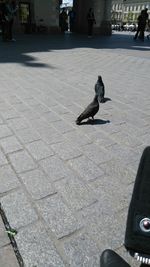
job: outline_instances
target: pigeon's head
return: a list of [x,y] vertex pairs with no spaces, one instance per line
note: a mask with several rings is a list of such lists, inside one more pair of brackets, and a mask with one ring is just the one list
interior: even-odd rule
[[98,79],[99,82],[102,81],[102,78],[99,74]]

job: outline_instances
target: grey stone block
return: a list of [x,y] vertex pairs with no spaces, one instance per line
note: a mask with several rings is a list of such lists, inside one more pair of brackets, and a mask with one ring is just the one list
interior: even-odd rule
[[66,141],[68,141],[78,147],[80,147],[87,144],[91,143],[91,141],[85,134],[83,139],[83,134],[77,130],[69,132],[68,132],[64,134],[64,139],[65,137]]
[[6,232],[6,230],[4,226],[4,224],[0,216],[0,248],[5,246],[11,243],[10,242],[10,241]]
[[19,250],[23,258],[25,266],[28,267],[34,266],[39,267],[44,267],[48,266],[55,267],[65,267],[65,266],[61,258],[53,244],[49,235],[42,224],[43,223],[39,223],[20,230],[15,238],[16,239]]
[[86,186],[85,186],[83,182],[79,180],[76,176],[70,176],[72,177],[62,179],[62,180],[55,182],[55,186],[58,191],[63,197],[68,204],[69,205],[70,205],[72,209],[77,210],[81,209],[92,204],[93,203],[97,201],[96,197],[95,196],[91,190]]
[[62,134],[66,133],[67,132],[73,131],[75,129],[73,127],[66,122],[62,120],[58,121],[56,121],[53,123],[53,127],[54,127]]
[[26,119],[22,118],[16,118],[8,120],[8,126],[13,130],[17,130],[24,129],[29,127],[29,125]]
[[0,141],[0,145],[1,145],[3,149],[6,154],[14,152],[18,150],[19,150],[23,149],[22,145],[21,145],[15,136],[9,136],[11,137],[4,138],[1,140]]
[[74,232],[81,227],[81,224],[79,224],[77,219],[74,216],[70,210],[65,204],[62,199],[58,194],[56,194],[48,198],[41,200],[38,205],[39,207],[40,212],[48,226],[49,226],[52,232],[56,235],[57,239],[61,238],[70,234]]
[[[98,218],[94,217],[90,217],[90,221],[89,219],[86,221],[87,225],[86,230],[89,235],[96,243],[101,251],[102,251],[107,248],[115,249],[122,246],[124,241],[124,235],[126,224],[127,213],[127,209],[123,211],[118,213],[111,214],[105,214],[101,213]],[[109,234],[109,239],[108,237]]]
[[40,199],[44,197],[55,193],[56,191],[49,180],[49,179],[45,173],[44,173],[40,170],[35,170],[31,171],[28,171],[30,172],[20,174],[20,176],[28,191],[34,199]]
[[118,160],[114,160],[114,159],[110,161],[102,164],[101,163],[101,167],[106,174],[112,177],[113,175],[113,179],[114,181],[116,180],[121,184],[129,184],[134,182],[135,180],[136,171],[132,169],[131,169],[124,164]]
[[51,111],[52,112],[48,112],[44,114],[43,114],[42,118],[46,121],[47,124],[53,123],[51,122],[61,121],[61,119],[56,113]]
[[62,142],[64,143],[60,143],[51,145],[52,148],[60,157],[61,158],[64,160],[66,160],[77,157],[83,154],[82,153],[79,149],[75,148],[75,146],[72,146],[74,145],[68,142]]
[[4,120],[8,120],[13,118],[17,118],[21,116],[20,115],[15,109],[7,109],[9,110],[5,110],[1,113]]
[[2,138],[13,135],[12,131],[5,125],[0,125],[0,138]]
[[0,193],[4,193],[15,188],[19,186],[20,184],[16,175],[12,169],[9,165],[5,165],[5,166],[0,167]]
[[20,139],[23,144],[29,143],[40,139],[40,137],[39,133],[32,128],[28,128],[20,130],[19,130],[15,132],[15,133],[19,139]]
[[19,191],[12,192],[5,196],[1,198],[1,203],[11,227],[15,229],[16,227],[17,229],[19,228],[27,225],[38,219],[38,217],[35,212],[26,196],[22,190],[17,190]]
[[19,265],[13,250],[11,245],[9,246],[7,246],[0,249],[0,265],[3,267],[19,267]]
[[95,243],[87,234],[81,234],[72,240],[64,243],[64,246],[66,254],[69,258],[69,260],[70,266],[75,267],[83,267],[81,266],[88,267],[99,267],[100,265],[100,252]]
[[35,169],[37,166],[33,160],[30,156],[26,151],[19,151],[12,154],[9,154],[9,157],[10,161],[14,168],[17,173],[19,173],[27,171],[33,169]]
[[82,149],[84,154],[91,160],[97,164],[98,164],[109,161],[110,160],[113,158],[113,154],[109,153],[108,152],[107,150],[96,144],[88,144],[90,145],[83,146]]
[[4,165],[8,163],[6,158],[2,151],[0,149],[0,166]]
[[48,146],[41,140],[37,140],[39,141],[35,141],[26,145],[25,146],[27,150],[28,150],[35,160],[40,160],[51,156],[55,154],[54,153],[53,151],[50,147],[46,147]]
[[60,159],[56,156],[52,156],[52,157],[45,159],[41,160],[39,163],[40,165],[49,177],[52,180],[50,181],[55,181],[60,179],[64,177],[66,177],[71,174],[71,170],[68,168],[67,164]]
[[92,180],[98,177],[99,177],[105,173],[93,162],[86,157],[85,156],[81,156],[81,157],[76,158],[68,161],[71,167],[80,174],[80,176],[84,178],[87,181]]

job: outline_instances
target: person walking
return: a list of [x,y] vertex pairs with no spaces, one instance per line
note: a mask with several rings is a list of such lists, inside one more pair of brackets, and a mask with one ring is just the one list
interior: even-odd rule
[[65,10],[65,8],[63,8],[63,9],[59,16],[59,24],[61,29],[61,33],[62,32],[68,31],[68,24],[67,19],[68,21],[68,16]]
[[69,12],[68,14],[69,20],[69,26],[70,32],[73,32],[74,30],[75,17],[76,15],[74,9],[73,11],[73,7]]
[[88,29],[88,37],[92,37],[93,33],[93,24],[95,23],[96,25],[96,22],[93,9],[91,8],[90,8],[87,15]]
[[138,18],[138,26],[137,31],[134,37],[134,40],[138,39],[136,38],[139,37],[143,42],[144,40],[144,33],[146,26],[147,21],[148,19],[148,15],[147,10],[148,10],[147,8],[143,10],[142,9],[141,13]]

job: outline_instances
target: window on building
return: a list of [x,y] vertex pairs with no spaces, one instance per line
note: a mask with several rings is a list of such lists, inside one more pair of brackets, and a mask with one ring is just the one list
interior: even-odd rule
[[19,6],[19,13],[20,21],[22,24],[27,23],[29,22],[30,18],[30,4],[28,3],[20,3]]

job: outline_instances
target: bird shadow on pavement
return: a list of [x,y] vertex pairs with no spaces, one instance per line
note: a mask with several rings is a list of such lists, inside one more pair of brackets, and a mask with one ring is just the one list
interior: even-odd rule
[[108,120],[97,119],[91,120],[93,119],[87,119],[89,120],[80,123],[80,125],[100,125],[108,123],[110,123],[110,121]]

